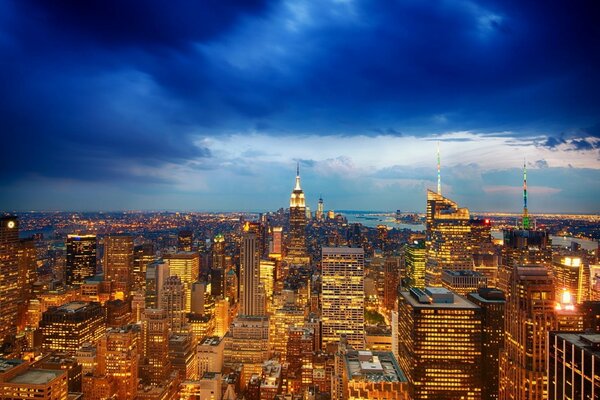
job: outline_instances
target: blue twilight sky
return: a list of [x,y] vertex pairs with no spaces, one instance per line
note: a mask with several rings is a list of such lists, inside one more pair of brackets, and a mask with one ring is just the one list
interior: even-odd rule
[[521,204],[521,166],[527,158],[531,212],[600,212],[600,5],[599,1],[341,0],[237,1],[89,0],[0,0],[0,127],[2,150],[0,161],[0,210],[115,210],[128,209],[261,210],[287,207],[294,180],[296,160],[300,162],[302,183],[312,209],[321,193],[327,209],[424,210],[426,188],[436,187],[436,141],[441,146],[443,193],[473,210],[519,211]]

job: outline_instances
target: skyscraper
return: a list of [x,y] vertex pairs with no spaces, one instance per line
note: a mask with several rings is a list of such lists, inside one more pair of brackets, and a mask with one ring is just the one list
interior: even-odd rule
[[226,292],[226,274],[227,270],[226,265],[225,242],[224,235],[219,234],[214,237],[211,249],[212,262],[211,265],[211,294],[216,297],[224,297]]
[[113,292],[117,293],[121,296],[128,297],[130,293],[133,281],[132,277],[133,269],[133,238],[130,236],[121,235],[117,236],[107,236],[104,240],[104,257],[103,264],[105,280],[111,282],[113,286]]
[[288,258],[299,261],[303,261],[307,258],[306,247],[306,232],[305,232],[307,224],[306,213],[306,205],[304,193],[300,185],[299,165],[298,163],[297,169],[296,182],[290,198],[289,221],[290,228],[289,235],[289,242],[287,254]]
[[481,369],[482,375],[482,400],[493,400],[498,399],[499,363],[499,358],[500,350],[504,345],[504,316],[505,300],[504,293],[498,289],[488,288],[481,288],[477,292],[468,294],[467,299],[482,308],[482,364],[486,367]]
[[554,287],[552,277],[545,267],[538,266],[514,266],[516,267],[501,269],[500,274],[501,286],[506,288],[505,325],[505,337],[504,346],[500,356],[500,362],[499,399],[504,400],[522,399],[533,400],[541,400],[546,398],[547,392],[546,355],[547,333],[556,327]]
[[549,332],[548,373],[548,400],[581,400],[596,399],[600,397],[600,380],[597,372],[600,367],[600,334],[594,334],[556,332]]
[[240,248],[240,315],[263,315],[261,311],[265,309],[264,305],[259,304],[261,297],[259,294],[260,272],[260,255],[259,257],[260,248],[258,236],[258,232],[260,228],[260,224],[247,222],[243,229],[242,240]]
[[134,247],[133,272],[133,279],[132,290],[141,291],[142,293],[145,289],[146,277],[146,270],[148,265],[155,260],[155,251],[153,243],[144,243]]
[[357,349],[364,349],[364,252],[362,248],[332,247],[322,247],[322,342],[324,347],[330,343],[337,343],[340,339],[340,335],[345,334],[350,345]]
[[191,312],[191,292],[193,283],[197,281],[199,277],[200,260],[198,252],[178,252],[176,253],[168,253],[163,255],[163,259],[169,266],[170,276],[178,276],[180,279],[183,285],[185,293],[185,305],[186,313]]
[[460,208],[457,203],[428,189],[427,194],[426,227],[426,250],[427,254],[426,267],[426,285],[441,286],[441,273],[443,269],[454,270],[472,269],[472,256],[473,252],[469,209],[465,208]]
[[316,219],[319,221],[323,221],[324,219],[324,203],[322,197],[323,196],[320,196],[318,202],[316,215]]
[[66,281],[67,285],[81,285],[85,279],[96,275],[97,251],[97,244],[96,235],[90,234],[86,235],[68,234],[66,244]]
[[166,312],[169,323],[170,331],[173,333],[187,333],[188,329],[186,326],[185,293],[181,280],[178,276],[170,276],[164,283],[160,291],[160,308]]
[[0,344],[11,335],[15,335],[17,331],[18,311],[18,307],[17,300],[20,294],[19,281],[19,262],[18,258],[19,240],[19,225],[17,217],[0,217]]
[[415,241],[415,242],[407,246],[405,254],[405,260],[406,272],[408,280],[408,285],[412,287],[424,288],[425,286],[426,253],[425,245],[423,241]]
[[574,297],[575,303],[580,304],[589,299],[591,278],[589,265],[581,257],[567,256],[555,256],[552,264],[552,268],[555,278],[556,298],[560,298],[562,292],[566,290]]
[[481,386],[482,311],[480,307],[444,288],[425,287],[425,289],[411,288],[409,292],[400,292],[398,308],[398,361],[408,380],[411,399],[477,400],[481,399]]
[[161,309],[146,309],[142,323],[143,327],[144,346],[143,351],[143,359],[141,371],[143,381],[153,385],[159,385],[165,383],[170,373],[171,368],[169,356],[169,323],[166,311]]
[[122,327],[108,329],[106,333],[101,339],[98,344],[98,375],[102,376],[106,374],[114,379],[118,399],[131,400],[135,398],[137,393],[138,379],[138,347],[139,327],[136,325],[127,325]]

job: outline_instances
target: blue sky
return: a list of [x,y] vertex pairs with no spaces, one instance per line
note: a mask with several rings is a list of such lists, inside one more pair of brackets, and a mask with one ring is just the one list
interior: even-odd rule
[[216,210],[267,210],[287,206],[297,160],[301,165],[303,187],[313,210],[321,193],[328,209],[424,210],[426,188],[435,188],[436,170],[435,160],[436,142],[441,142],[443,193],[474,210],[519,211],[520,205],[521,165],[528,160],[531,212],[600,212],[600,23],[600,5],[595,1],[361,1],[357,0],[231,1],[79,1],[7,0],[0,3],[0,127],[4,148],[0,163],[0,208],[7,210],[98,210],[147,209]]

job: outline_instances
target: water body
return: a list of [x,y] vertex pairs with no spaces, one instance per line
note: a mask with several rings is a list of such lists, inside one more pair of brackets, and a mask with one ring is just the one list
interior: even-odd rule
[[393,214],[367,214],[341,213],[348,221],[348,223],[359,223],[365,226],[373,228],[377,227],[377,225],[385,225],[389,228],[403,229],[407,229],[415,231],[424,231],[426,227],[422,224],[415,224],[397,223]]

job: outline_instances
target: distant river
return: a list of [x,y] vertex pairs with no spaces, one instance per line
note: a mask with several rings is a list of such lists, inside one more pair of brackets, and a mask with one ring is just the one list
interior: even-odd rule
[[[571,244],[571,242],[575,242],[581,245],[582,248],[586,250],[595,250],[598,246],[598,242],[594,240],[588,239],[584,239],[567,236],[558,236],[550,235],[551,240],[553,246],[560,246],[569,247]],[[492,236],[497,239],[502,239],[503,237],[502,231],[494,230],[492,232]]]
[[396,223],[395,218],[389,215],[381,214],[363,214],[345,213],[341,213],[348,221],[348,223],[360,223],[365,226],[374,228],[378,225],[385,225],[390,228],[403,229],[409,229],[415,231],[424,231],[426,227],[422,224],[414,224]]

